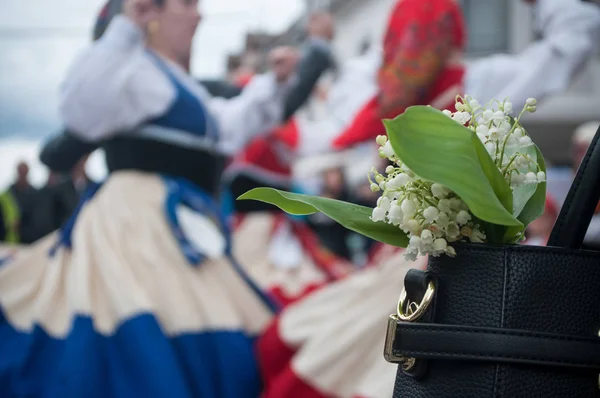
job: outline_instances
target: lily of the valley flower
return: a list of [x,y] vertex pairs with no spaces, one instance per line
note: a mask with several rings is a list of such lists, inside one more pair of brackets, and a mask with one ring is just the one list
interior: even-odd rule
[[[378,136],[376,142],[380,146],[379,153],[382,158],[387,158],[391,163],[385,170],[385,176],[372,169],[371,189],[383,192],[370,218],[376,222],[385,222],[398,227],[402,232],[407,234],[409,241],[405,254],[407,259],[414,260],[420,255],[438,256],[444,254],[451,256],[457,254],[451,244],[457,242],[483,243],[487,239],[479,221],[469,210],[465,202],[449,189],[441,184],[425,180],[416,175],[396,155],[389,140],[384,136]],[[512,188],[525,184],[537,184],[546,181],[546,174],[532,158],[526,149],[534,144],[520,123],[521,116],[526,112],[534,112],[537,102],[530,98],[516,119],[510,116],[513,110],[512,104],[509,100],[482,105],[475,99],[468,96],[462,97],[458,96],[455,107],[456,112],[444,110],[444,114],[475,132],[502,174]]]
[[[461,241],[476,242],[485,239],[485,235],[473,221],[475,217],[469,212],[465,203],[446,187],[440,184],[422,180],[402,163],[398,167],[390,166],[386,167],[386,176],[375,172],[374,181],[384,180],[384,187],[382,196],[378,200],[377,205],[373,210],[371,218],[374,222],[386,222],[397,227],[409,236],[409,244],[405,253],[406,258],[412,260],[421,255],[427,255],[438,256],[444,254],[451,256],[455,255],[455,251],[449,243]],[[385,145],[388,141],[378,140]]]
[[[459,122],[465,121],[470,129],[475,132],[511,187],[517,187],[524,184],[539,183],[545,181],[545,173],[538,176],[539,173],[543,173],[538,164],[525,153],[527,148],[532,146],[533,142],[519,122],[525,112],[532,113],[536,111],[537,101],[533,98],[528,99],[525,106],[516,118],[509,117],[513,110],[512,102],[506,100],[502,102],[494,101],[485,105],[473,106],[475,100],[468,95],[464,97],[457,96],[456,108],[458,112],[443,111],[446,115]],[[537,174],[535,179],[529,173]]]

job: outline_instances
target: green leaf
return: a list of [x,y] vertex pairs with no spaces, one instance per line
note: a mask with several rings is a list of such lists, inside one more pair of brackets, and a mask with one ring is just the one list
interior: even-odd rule
[[378,241],[399,247],[407,247],[408,239],[405,233],[393,225],[381,222],[373,222],[370,218],[373,209],[367,207],[332,199],[292,193],[269,188],[256,188],[240,196],[237,200],[256,200],[275,205],[286,212],[295,215],[307,215],[321,212],[348,229]]
[[[542,216],[545,210],[546,198],[546,190],[547,186],[546,182],[538,184],[534,194],[529,199],[518,217],[525,227],[533,221]],[[537,162],[540,167],[541,171],[546,172],[546,165],[542,154],[538,147],[534,145],[537,158]]]
[[[518,218],[521,213],[525,207],[527,203],[536,191],[538,185],[532,184],[526,184],[513,188],[513,215]],[[519,148],[519,152],[528,155],[533,161],[537,162],[537,152],[535,146],[531,146],[526,148]],[[528,167],[519,168],[520,173],[525,173],[528,171]]]
[[[510,227],[506,230],[504,238],[504,243],[515,243],[525,228],[532,222],[543,214],[545,210],[546,196],[546,182],[536,184],[528,184],[515,188],[515,214],[525,227],[523,228]],[[537,162],[540,167],[541,171],[546,172],[546,165],[542,154],[538,147],[533,144],[526,152]],[[519,202],[519,207],[516,206]]]
[[390,141],[395,152],[408,167],[421,177],[447,186],[465,201],[472,213],[480,219],[496,225],[523,227],[521,222],[512,215],[512,191],[475,133],[455,122],[438,110],[430,107],[417,106],[408,108],[405,113],[392,120],[384,120]]

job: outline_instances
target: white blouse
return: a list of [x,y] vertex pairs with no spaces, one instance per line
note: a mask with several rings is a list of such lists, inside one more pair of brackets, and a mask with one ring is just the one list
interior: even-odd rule
[[465,80],[465,93],[478,99],[480,103],[485,103],[493,99],[502,100],[509,97],[515,109],[522,109],[528,97],[541,99],[565,90],[569,85],[572,79],[588,59],[593,55],[600,36],[600,7],[594,4],[585,3],[580,0],[537,0],[536,13],[538,27],[542,32],[542,40],[532,44],[519,54],[489,56],[468,64]]
[[[118,134],[132,132],[146,121],[164,115],[176,98],[177,91],[170,79],[151,58],[146,49],[142,31],[126,17],[118,16],[113,19],[104,36],[84,52],[72,66],[62,87],[60,110],[64,122],[70,131],[81,139],[92,142],[103,140]],[[292,83],[278,84],[271,73],[255,76],[238,97],[231,99],[214,98],[179,66],[165,59],[164,62],[175,77],[206,106],[217,122],[219,135],[216,150],[226,154],[232,154],[242,149],[246,142],[259,134],[269,132],[282,122],[284,99]]]

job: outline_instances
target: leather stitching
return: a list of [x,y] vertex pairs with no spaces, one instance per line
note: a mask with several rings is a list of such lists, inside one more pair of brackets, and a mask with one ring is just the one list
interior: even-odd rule
[[[499,358],[533,360],[543,361],[560,364],[572,364],[595,365],[600,365],[600,359],[594,361],[562,360],[539,356],[528,356],[506,355],[491,353],[454,353],[431,351],[423,351],[407,350],[399,349],[405,355],[435,355],[453,357],[460,357],[464,358],[475,357],[486,358],[490,359]],[[589,338],[583,338],[572,336],[548,336],[543,334],[533,333],[522,333],[495,331],[485,331],[464,329],[462,330],[450,330],[452,329],[439,330],[424,328],[416,328],[398,327],[408,332],[429,333],[435,334],[446,333],[451,333],[455,334],[466,333],[491,334],[526,337],[537,337],[552,341],[562,341],[581,342],[593,344],[600,344],[600,338],[597,342]]]
[[550,362],[550,363],[563,364],[588,365],[600,365],[600,362],[588,361],[578,361],[562,360],[540,357],[517,356],[493,354],[480,354],[474,353],[470,354],[427,351],[422,351],[400,350],[403,354],[407,356],[430,355],[445,356],[450,357],[471,358],[475,357],[489,359],[493,360],[498,358],[515,359]]
[[[518,253],[539,254],[542,252],[545,254],[551,253],[561,257],[572,257],[574,253],[584,258],[591,258],[595,259],[600,257],[600,252],[596,251],[584,251],[569,249],[551,247],[541,246],[536,249],[531,249],[521,245],[491,247],[484,245],[476,248],[472,247],[467,247],[458,245],[458,246],[462,252],[493,252],[497,253],[501,249],[506,250],[510,253]],[[571,251],[565,254],[565,250],[569,250]]]
[[467,333],[490,334],[494,334],[510,336],[542,338],[548,340],[557,340],[588,343],[600,345],[600,338],[572,336],[558,336],[548,335],[543,333],[529,332],[497,331],[478,330],[470,329],[453,329],[450,327],[446,327],[442,330],[423,327],[419,327],[397,326],[401,330],[405,330],[409,332],[448,333]]

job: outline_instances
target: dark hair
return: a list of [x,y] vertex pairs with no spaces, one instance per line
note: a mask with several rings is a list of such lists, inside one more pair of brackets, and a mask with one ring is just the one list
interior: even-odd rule
[[[96,21],[93,32],[93,40],[95,41],[99,39],[104,33],[113,18],[117,15],[121,13],[123,6],[124,0],[108,0],[101,10],[99,15]],[[167,0],[152,0],[159,7],[163,7]]]
[[93,40],[95,41],[101,38],[113,17],[121,12],[122,6],[122,0],[109,0],[102,8],[96,20],[93,31]]

